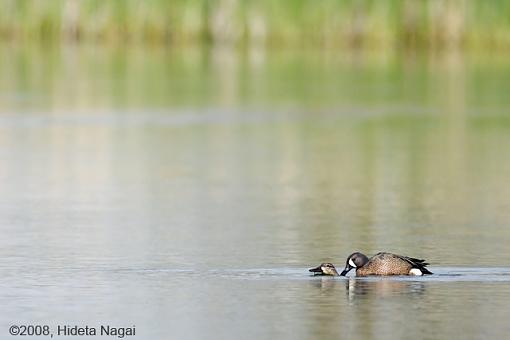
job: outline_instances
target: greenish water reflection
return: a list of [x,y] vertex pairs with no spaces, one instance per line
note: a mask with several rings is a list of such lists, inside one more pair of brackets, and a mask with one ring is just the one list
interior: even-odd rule
[[354,51],[332,51],[320,52],[293,50],[274,51],[184,48],[171,49],[143,47],[120,48],[74,45],[61,47],[3,44],[0,50],[0,87],[3,99],[0,107],[4,110],[25,105],[39,108],[81,108],[85,107],[118,108],[158,108],[171,106],[188,107],[286,107],[312,109],[337,108],[373,110],[377,113],[397,113],[408,115],[410,110],[416,113],[435,113],[444,115],[443,108],[460,113],[476,113],[480,108],[496,110],[492,114],[502,114],[500,108],[507,106],[509,100],[505,90],[510,80],[510,66],[505,55],[465,55],[453,52],[429,54],[395,52],[377,53]]

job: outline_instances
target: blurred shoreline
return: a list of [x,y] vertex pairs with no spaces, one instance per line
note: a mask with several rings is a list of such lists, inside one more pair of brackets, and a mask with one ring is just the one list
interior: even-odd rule
[[510,50],[510,3],[505,1],[463,0],[437,1],[415,1],[381,0],[377,1],[289,0],[285,1],[197,0],[193,1],[175,0],[171,1],[155,0],[144,1],[134,0],[53,0],[49,1],[29,0],[3,0],[0,15],[0,41],[71,43],[90,43],[149,44],[178,46],[195,44],[245,46],[265,48],[284,47],[308,47],[320,49],[350,48],[379,49],[407,48],[426,49]]

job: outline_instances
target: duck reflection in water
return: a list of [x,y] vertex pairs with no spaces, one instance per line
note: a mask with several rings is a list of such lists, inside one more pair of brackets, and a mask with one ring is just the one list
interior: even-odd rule
[[409,296],[419,296],[425,293],[426,288],[424,281],[397,280],[393,279],[384,279],[370,280],[351,277],[345,283],[346,292],[350,300],[357,298],[362,298],[374,296],[381,297],[388,297],[404,295]]
[[425,282],[421,281],[415,281],[394,279],[390,278],[370,279],[351,277],[346,280],[336,280],[333,275],[321,275],[320,280],[311,280],[312,284],[323,292],[338,294],[343,289],[350,300],[361,299],[369,299],[375,297],[380,298],[402,296],[420,296],[424,294],[426,290]]

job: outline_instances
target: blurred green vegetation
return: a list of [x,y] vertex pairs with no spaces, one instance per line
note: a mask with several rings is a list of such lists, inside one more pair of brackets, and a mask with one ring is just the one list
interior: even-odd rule
[[61,0],[1,0],[2,6],[0,13],[0,36],[2,40],[142,42],[180,44],[197,43],[226,43],[238,45],[340,47],[350,46],[371,48],[382,47],[417,47],[438,48],[457,47],[480,48],[510,48],[510,0],[429,0],[278,0]]

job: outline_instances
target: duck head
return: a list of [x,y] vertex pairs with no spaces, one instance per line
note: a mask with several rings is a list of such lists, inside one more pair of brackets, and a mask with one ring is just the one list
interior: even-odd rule
[[357,252],[356,252],[352,254],[347,258],[346,263],[345,269],[341,272],[340,276],[345,276],[351,269],[355,268],[359,268],[363,266],[369,261],[368,257],[361,253]]
[[335,276],[339,276],[338,271],[337,273],[336,269],[333,264],[329,263],[322,263],[322,264],[315,268],[313,268],[309,269],[309,271],[314,273],[314,275],[324,275]]

